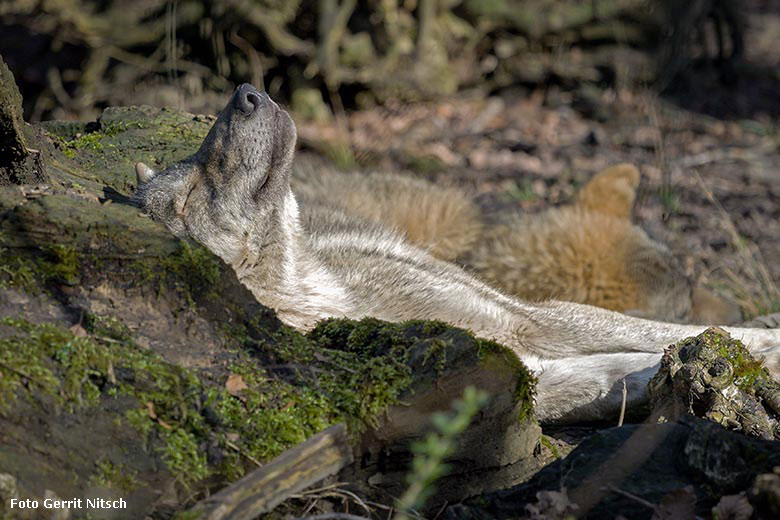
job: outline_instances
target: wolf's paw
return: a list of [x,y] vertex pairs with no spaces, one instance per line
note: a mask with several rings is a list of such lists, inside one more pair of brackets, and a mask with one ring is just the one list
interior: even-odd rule
[[778,329],[766,332],[769,333],[776,333],[776,337],[774,341],[770,340],[768,345],[754,353],[763,359],[764,366],[770,371],[774,377],[780,378],[780,313],[774,313],[766,315],[759,316],[740,325],[745,328],[766,329]]

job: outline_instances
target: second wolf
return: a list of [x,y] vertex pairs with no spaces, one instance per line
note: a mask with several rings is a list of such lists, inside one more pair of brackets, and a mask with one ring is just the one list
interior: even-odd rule
[[742,319],[737,305],[691,283],[679,261],[665,245],[651,238],[638,226],[631,223],[631,212],[640,178],[638,169],[628,164],[616,165],[599,172],[579,191],[573,203],[530,215],[511,213],[493,225],[487,225],[477,206],[465,192],[453,187],[443,187],[418,178],[386,173],[340,172],[310,161],[297,161],[293,170],[292,189],[304,205],[326,205],[397,229],[411,242],[429,251],[434,257],[458,263],[482,280],[501,290],[528,301],[562,300],[588,304],[645,318],[702,324],[734,324]]

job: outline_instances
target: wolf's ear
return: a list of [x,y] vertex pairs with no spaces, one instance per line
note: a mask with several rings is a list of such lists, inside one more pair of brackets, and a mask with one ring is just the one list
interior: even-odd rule
[[152,179],[157,173],[151,168],[142,162],[138,162],[135,166],[136,175],[138,184],[146,183],[152,180]]
[[640,174],[637,168],[631,164],[623,163],[608,168],[597,173],[578,193],[576,199],[576,204],[587,210],[614,216],[623,219],[630,219],[632,210],[640,180]]

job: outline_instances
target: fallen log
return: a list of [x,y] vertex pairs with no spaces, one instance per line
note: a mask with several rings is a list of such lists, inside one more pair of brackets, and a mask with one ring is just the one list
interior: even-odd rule
[[201,520],[250,520],[261,514],[267,513],[292,495],[337,472],[352,462],[353,457],[345,424],[338,424],[319,433],[302,443],[286,451],[271,461],[215,494],[197,503],[189,512]]

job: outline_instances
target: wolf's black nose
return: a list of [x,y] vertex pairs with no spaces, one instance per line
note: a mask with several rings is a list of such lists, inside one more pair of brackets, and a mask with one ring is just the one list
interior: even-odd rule
[[267,104],[269,99],[266,93],[258,92],[252,85],[244,84],[237,89],[235,100],[237,108],[247,115],[251,114],[258,109]]

